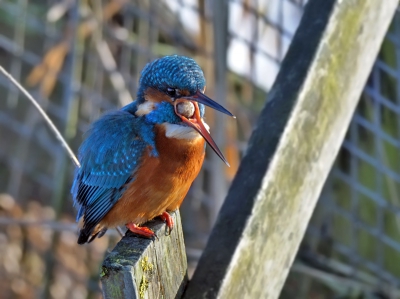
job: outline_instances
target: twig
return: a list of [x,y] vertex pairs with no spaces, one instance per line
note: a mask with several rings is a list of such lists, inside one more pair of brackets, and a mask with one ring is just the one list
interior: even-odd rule
[[79,229],[78,228],[77,224],[71,223],[60,223],[59,221],[45,220],[23,219],[19,219],[4,217],[0,217],[0,225],[3,226],[17,225],[20,226],[27,226],[31,227],[36,226],[47,227],[53,230],[60,231],[71,231],[75,232]]
[[[72,223],[66,223],[58,221],[50,220],[45,220],[25,219],[21,219],[6,217],[0,217],[0,226],[16,226],[39,227],[45,227],[51,229],[55,231],[66,231],[77,232],[79,228],[78,224]],[[124,234],[120,227],[117,228],[118,234],[114,231],[110,230],[106,233],[113,236],[121,235],[118,229],[121,230],[122,236],[123,238]]]
[[[42,109],[37,101],[30,95],[28,91],[13,78],[11,74],[9,74],[0,64],[0,70],[3,74],[6,77],[27,97],[36,108],[43,117],[53,132],[66,150],[74,164],[78,167],[80,167],[80,164],[77,158],[59,131],[43,109]],[[12,223],[8,221],[2,221],[0,220],[0,224],[9,224],[32,225],[47,225],[46,223],[40,222],[33,223],[21,221]],[[124,235],[121,229],[118,226],[117,230],[121,237]]]
[[23,87],[1,66],[0,65],[0,70],[3,74],[6,77],[27,97],[43,117],[55,135],[58,140],[60,141],[62,145],[66,150],[71,159],[77,167],[80,167],[80,164],[77,158],[59,131],[51,120],[46,113],[40,106],[36,100],[31,96],[27,90]]

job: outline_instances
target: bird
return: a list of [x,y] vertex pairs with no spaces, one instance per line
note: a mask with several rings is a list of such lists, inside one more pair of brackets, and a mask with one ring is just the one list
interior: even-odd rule
[[109,112],[103,115],[90,126],[78,151],[80,166],[76,168],[71,190],[74,205],[77,209],[76,221],[83,219],[78,238],[78,244],[90,243],[97,237],[103,236],[108,229],[124,226],[135,234],[147,238],[155,238],[155,233],[143,224],[157,217],[161,217],[171,232],[174,225],[171,213],[179,208],[191,185],[201,169],[204,160],[206,144],[229,166],[229,164],[209,133],[209,128],[204,119],[205,105],[232,117],[235,116],[221,105],[205,95],[206,82],[202,69],[191,57],[172,55],[159,58],[147,64],[141,72],[136,99],[119,110]]

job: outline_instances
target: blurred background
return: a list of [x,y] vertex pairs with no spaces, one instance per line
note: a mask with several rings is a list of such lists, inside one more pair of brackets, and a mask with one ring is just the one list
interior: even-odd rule
[[[228,169],[215,154],[209,152],[202,171],[192,187],[181,209],[189,266],[189,276],[193,272],[244,151],[252,129],[302,16],[306,0],[237,0],[221,1],[199,0],[0,0],[0,64],[30,91],[53,120],[75,152],[90,124],[106,111],[119,108],[134,100],[140,71],[146,63],[157,57],[176,53],[193,57],[203,68],[207,81],[207,95],[228,107],[237,117],[236,122],[207,110],[207,121],[218,144],[223,148],[232,167]],[[322,193],[318,205],[282,294],[281,298],[400,298],[400,161],[399,157],[400,137],[400,13],[398,11],[388,32],[366,86],[340,152]],[[113,248],[120,238],[113,230],[89,245],[78,246],[75,213],[69,191],[72,182],[74,166],[35,109],[4,77],[0,77],[0,298],[102,298],[98,278],[104,254]]]

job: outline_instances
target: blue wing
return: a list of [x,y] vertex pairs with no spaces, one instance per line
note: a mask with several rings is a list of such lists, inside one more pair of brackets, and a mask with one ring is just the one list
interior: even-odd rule
[[128,183],[132,181],[140,159],[148,145],[152,146],[154,155],[156,155],[154,141],[154,133],[152,127],[126,109],[122,109],[105,115],[93,124],[79,150],[79,159],[81,163],[81,167],[76,170],[74,182],[71,191],[74,199],[74,203],[78,208],[77,221],[84,215],[84,225],[82,231],[87,238],[92,233],[93,229],[101,220],[118,200],[124,191]]

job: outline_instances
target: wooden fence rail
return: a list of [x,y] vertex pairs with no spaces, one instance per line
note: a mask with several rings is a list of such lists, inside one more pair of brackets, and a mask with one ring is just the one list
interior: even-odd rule
[[154,241],[148,239],[136,237],[129,232],[106,257],[102,266],[101,279],[103,290],[104,299],[140,298],[181,298],[187,282],[187,265],[183,235],[179,212],[174,212],[173,217],[175,222],[175,226],[170,235],[166,234],[166,225],[160,220],[155,220],[149,223],[148,227],[156,233],[157,237]]
[[[249,143],[249,147],[230,189],[204,252],[192,280],[187,284],[183,299],[207,298],[278,298],[280,292],[308,223],[322,187],[341,144],[356,105],[387,29],[398,4],[398,0],[309,0],[304,15],[269,96],[270,100],[263,110]],[[170,237],[161,236],[156,242],[126,236],[105,261],[102,281],[105,298],[180,298],[186,282],[186,263],[181,229],[178,223]],[[156,280],[143,280],[145,269],[158,275]],[[157,224],[158,233],[163,229],[161,224]]]

